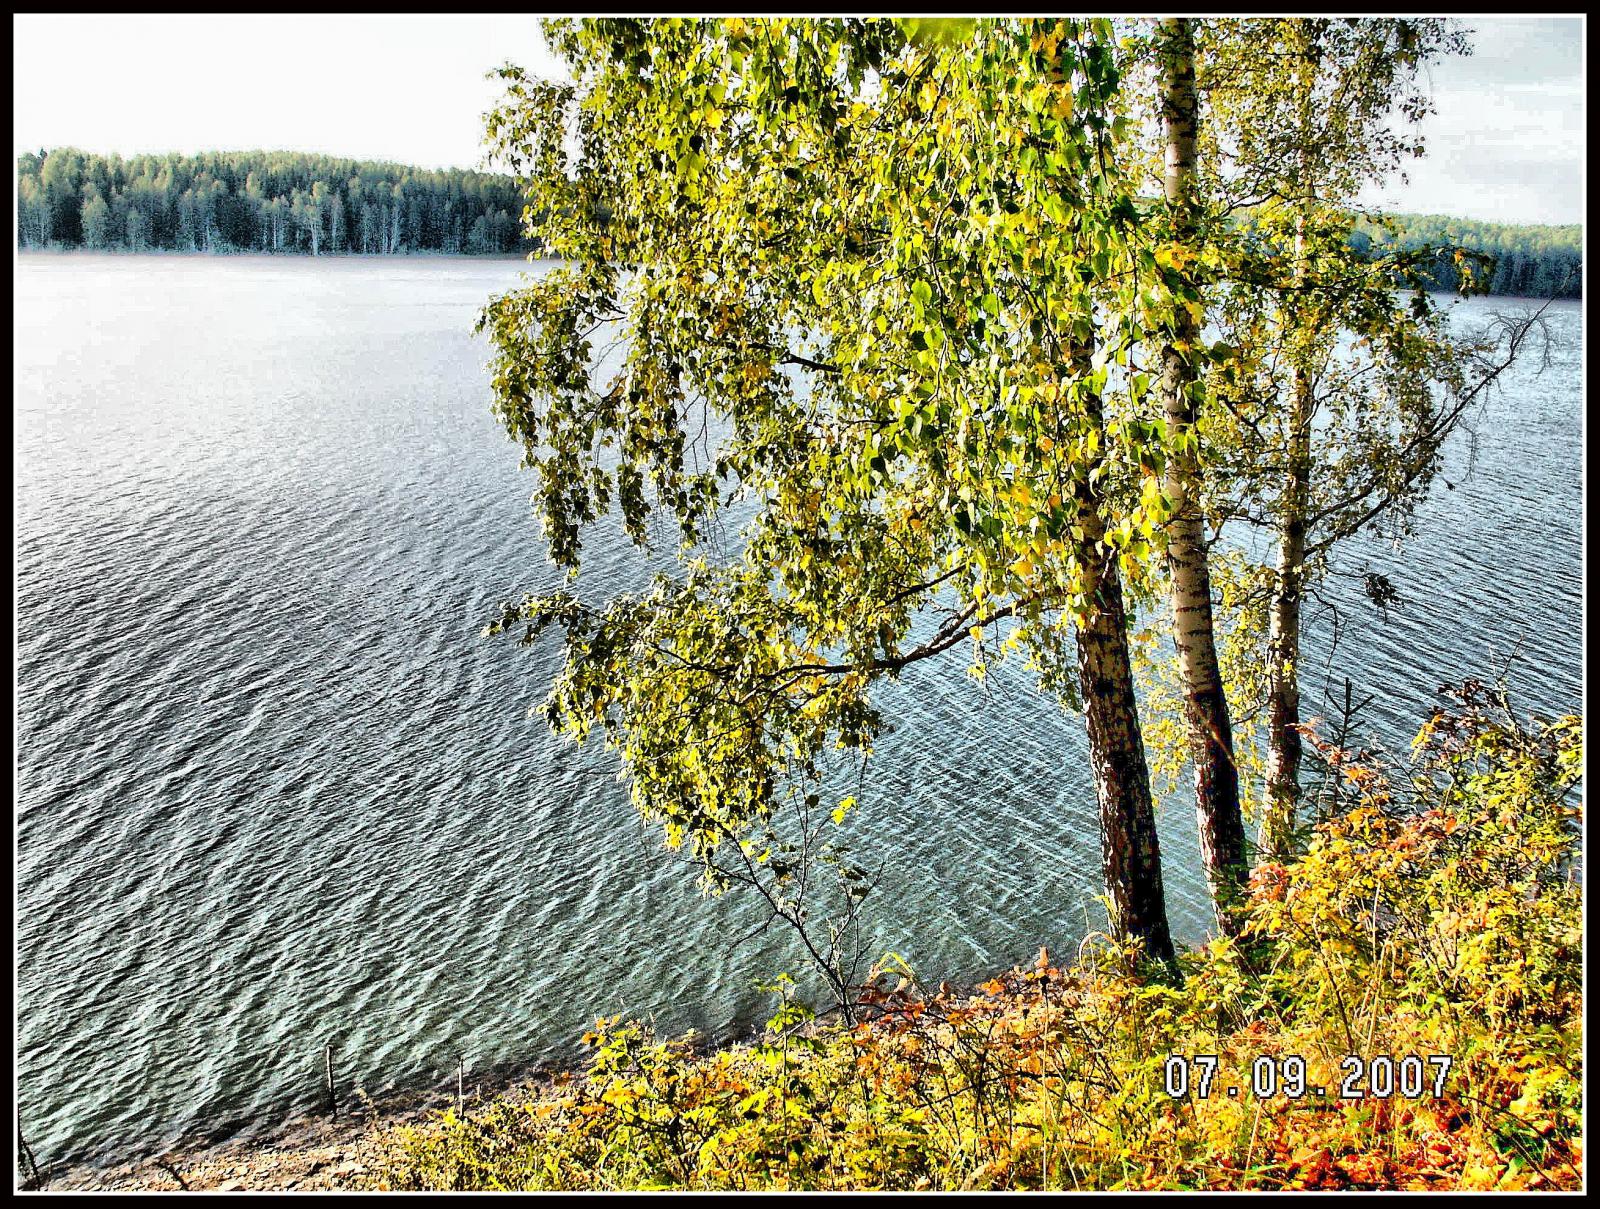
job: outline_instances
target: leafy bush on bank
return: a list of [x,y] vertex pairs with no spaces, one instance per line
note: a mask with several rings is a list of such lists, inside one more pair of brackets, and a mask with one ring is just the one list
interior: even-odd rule
[[[1241,943],[1212,942],[1163,972],[1101,935],[1086,939],[1072,963],[1013,970],[968,993],[920,988],[903,965],[882,966],[862,993],[864,1021],[854,1027],[816,1022],[782,979],[780,1008],[759,1044],[698,1055],[691,1039],[663,1040],[638,1023],[603,1020],[589,1036],[590,1068],[547,1095],[389,1132],[381,1183],[396,1188],[578,1189],[1139,1188],[1573,1188],[1581,1185],[1581,885],[1575,863],[1581,819],[1581,720],[1517,722],[1501,695],[1471,682],[1424,726],[1403,773],[1324,748],[1349,805],[1315,830],[1299,860],[1257,869]],[[1339,1100],[1344,1055],[1452,1058],[1436,1099],[1431,1065],[1423,1096]],[[1253,1062],[1303,1056],[1309,1083],[1329,1096],[1257,1098],[1250,1088]],[[1168,1056],[1215,1055],[1220,1062],[1208,1096],[1173,1099],[1166,1087]]]

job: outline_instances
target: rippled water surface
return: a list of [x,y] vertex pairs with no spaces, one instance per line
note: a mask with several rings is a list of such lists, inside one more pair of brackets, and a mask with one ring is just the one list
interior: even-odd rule
[[[754,978],[802,964],[777,936],[733,945],[758,918],[747,901],[701,899],[690,875],[641,830],[602,756],[561,749],[525,711],[545,694],[556,653],[478,637],[496,602],[557,583],[526,505],[532,484],[488,412],[484,345],[469,335],[478,306],[527,267],[508,261],[201,259],[24,257],[17,272],[15,444],[18,692],[18,1063],[22,1111],[41,1161],[116,1159],[196,1133],[274,1121],[317,1104],[322,1045],[334,1043],[342,1072],[371,1089],[437,1078],[463,1053],[471,1065],[570,1058],[583,1025],[601,1012],[654,1013],[665,1027],[721,1029],[759,1010]],[[1041,703],[1022,669],[1004,669],[985,686],[922,664],[888,698],[902,725],[882,746],[864,793],[857,838],[889,859],[872,911],[875,941],[932,977],[969,978],[1081,936],[1098,875],[1097,839],[1080,722]],[[1407,602],[1386,620],[1336,586],[1348,623],[1334,667],[1376,698],[1369,715],[1393,739],[1416,725],[1441,681],[1484,669],[1521,644],[1513,676],[1526,706],[1575,710],[1581,701],[1579,309],[1560,303],[1553,367],[1519,369],[1480,422],[1475,455],[1464,440],[1403,551],[1370,541],[1344,564],[1389,573]],[[1190,807],[1175,801],[1161,816],[1171,914],[1186,939],[1204,930]],[[633,583],[638,565],[615,539],[591,546],[590,587]]]

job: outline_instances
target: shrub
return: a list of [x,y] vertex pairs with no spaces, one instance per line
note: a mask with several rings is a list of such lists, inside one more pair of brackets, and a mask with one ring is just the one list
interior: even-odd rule
[[[858,1024],[820,1026],[780,979],[780,1007],[759,1044],[700,1054],[691,1039],[660,1041],[646,1025],[603,1020],[585,1040],[594,1053],[586,1074],[545,1095],[390,1132],[383,1183],[400,1188],[620,1189],[1067,1188],[1572,1188],[1581,1186],[1581,890],[1575,867],[1582,751],[1579,719],[1518,723],[1501,693],[1469,681],[1420,731],[1408,769],[1386,769],[1323,746],[1321,753],[1352,794],[1353,805],[1318,828],[1298,860],[1255,871],[1243,936],[1183,955],[1176,977],[1154,974],[1135,950],[1092,935],[1067,969],[1041,959],[965,993],[920,987],[901,962],[881,966],[860,993]],[[1450,1056],[1440,1095],[1413,1097],[1337,1099],[1345,1058]],[[1250,1082],[1253,1062],[1303,1057],[1308,1086],[1329,1088],[1331,1097],[1256,1096]],[[1210,1096],[1168,1094],[1169,1056],[1216,1056]]]

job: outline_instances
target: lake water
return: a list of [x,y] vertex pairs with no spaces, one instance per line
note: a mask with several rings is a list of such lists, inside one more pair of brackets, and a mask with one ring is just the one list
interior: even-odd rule
[[[557,652],[478,636],[498,601],[557,584],[526,502],[533,485],[488,411],[487,346],[469,335],[478,307],[527,266],[507,261],[22,257],[16,275],[17,1081],[29,1139],[42,1162],[123,1160],[199,1133],[259,1128],[318,1105],[322,1046],[333,1042],[342,1076],[375,1091],[503,1062],[566,1061],[596,1014],[655,1015],[663,1028],[720,1030],[765,1014],[756,978],[805,966],[780,935],[734,944],[760,916],[737,894],[712,902],[634,816],[602,753],[562,749],[526,711],[546,694]],[[1080,721],[1040,702],[1021,668],[1003,669],[985,685],[921,664],[885,697],[903,720],[873,762],[855,835],[889,862],[869,909],[875,941],[933,979],[967,980],[1078,939],[1098,888],[1098,843]],[[1581,701],[1580,308],[1556,305],[1554,365],[1519,368],[1480,421],[1472,474],[1464,440],[1403,551],[1370,542],[1344,564],[1389,573],[1408,602],[1384,619],[1336,584],[1349,621],[1334,670],[1377,696],[1369,715],[1390,739],[1414,730],[1442,681],[1485,670],[1520,643],[1513,677],[1525,706],[1577,710]],[[1207,922],[1188,802],[1161,812],[1170,909],[1179,936],[1198,939]],[[614,536],[589,546],[590,585],[633,583],[638,563]]]

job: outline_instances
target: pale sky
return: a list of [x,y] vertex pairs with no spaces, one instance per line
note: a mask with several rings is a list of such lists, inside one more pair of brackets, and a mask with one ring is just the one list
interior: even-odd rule
[[21,15],[14,17],[15,108],[14,137],[17,152],[67,144],[100,153],[281,149],[404,163],[426,168],[479,166],[484,114],[500,96],[500,84],[483,77],[508,60],[531,70],[556,71],[532,16],[247,16]]
[[1509,18],[1472,16],[1463,21],[1472,32],[1473,55],[1436,64],[1430,71],[1436,113],[1424,123],[1427,155],[1408,167],[1409,185],[1391,187],[1366,199],[1396,211],[1441,214],[1492,221],[1559,224],[1583,222],[1586,171],[1584,21],[1577,17]]
[[[498,98],[499,86],[483,75],[508,59],[541,74],[556,71],[532,16],[236,16],[14,15],[15,151],[68,144],[100,153],[285,149],[437,167],[480,165],[482,116]],[[1586,147],[1583,24],[1580,18],[1471,17],[1475,54],[1431,69],[1438,114],[1426,126],[1429,154],[1410,168],[1410,182],[1369,199],[1393,209],[1510,222],[1575,223],[1583,220]]]

